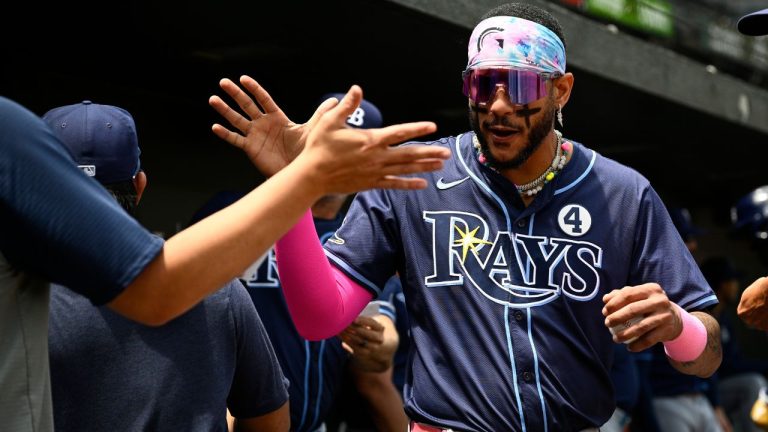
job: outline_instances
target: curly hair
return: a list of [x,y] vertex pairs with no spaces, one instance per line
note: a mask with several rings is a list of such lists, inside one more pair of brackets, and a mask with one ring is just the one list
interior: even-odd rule
[[507,3],[495,7],[484,14],[480,21],[497,16],[507,16],[520,18],[537,23],[547,28],[557,35],[562,42],[565,49],[566,47],[566,41],[561,27],[557,19],[548,12],[536,6],[524,3]]
[[137,192],[133,180],[124,181],[110,184],[105,184],[103,185],[107,190],[116,200],[121,207],[130,215],[134,215],[137,204]]

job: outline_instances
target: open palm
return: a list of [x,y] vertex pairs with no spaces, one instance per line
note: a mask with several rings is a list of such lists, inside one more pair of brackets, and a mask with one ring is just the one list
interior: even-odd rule
[[248,92],[243,91],[239,86],[229,79],[221,79],[220,86],[238,105],[245,115],[233,109],[218,96],[212,96],[208,103],[239,132],[234,132],[219,124],[214,124],[212,130],[217,136],[245,152],[253,163],[265,176],[270,177],[290,163],[302,150],[310,129],[320,115],[335,105],[337,101],[331,99],[320,105],[310,120],[304,124],[298,124],[291,121],[273,100],[266,90],[252,78],[244,75],[240,79],[240,83]]

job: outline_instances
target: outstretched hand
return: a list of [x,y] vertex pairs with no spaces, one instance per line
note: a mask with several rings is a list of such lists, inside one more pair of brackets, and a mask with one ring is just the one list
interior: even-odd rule
[[229,79],[221,79],[220,86],[237,104],[245,115],[233,109],[218,96],[211,96],[208,103],[237,130],[235,132],[219,124],[213,124],[212,130],[219,138],[244,151],[253,163],[265,176],[270,177],[283,168],[301,153],[310,130],[324,112],[336,105],[337,101],[333,99],[326,100],[317,109],[309,121],[303,124],[298,124],[290,120],[274,101],[267,91],[251,77],[244,75],[240,77],[240,83],[248,92],[243,91],[239,86]]
[[362,89],[354,85],[337,105],[322,112],[318,109],[319,116],[310,131],[304,149],[298,158],[317,178],[317,186],[322,188],[322,193],[351,193],[374,188],[407,189],[421,189],[427,186],[425,179],[402,176],[404,175],[440,169],[443,165],[443,160],[450,157],[450,150],[436,146],[420,145],[392,146],[409,139],[434,132],[437,128],[433,122],[405,123],[378,129],[355,129],[346,127],[346,120],[358,107],[362,99]]

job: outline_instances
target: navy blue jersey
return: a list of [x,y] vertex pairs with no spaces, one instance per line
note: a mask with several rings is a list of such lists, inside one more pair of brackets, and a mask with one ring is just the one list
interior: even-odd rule
[[[290,382],[289,390],[290,398],[291,430],[296,431],[312,431],[318,428],[324,421],[340,388],[345,368],[349,357],[347,352],[343,349],[339,338],[335,337],[320,341],[309,341],[301,337],[295,327],[289,313],[278,277],[275,256],[272,250],[253,278],[245,282],[248,291],[264,323],[285,376]],[[341,223],[341,216],[334,220],[315,219],[315,224],[319,237],[324,240],[331,236]]]
[[399,344],[393,360],[393,367],[392,380],[398,390],[402,395],[405,380],[407,365],[407,358],[410,347],[410,327],[407,314],[404,295],[402,291],[402,285],[399,276],[392,276],[385,284],[382,295],[381,295],[394,310],[393,320],[399,337]]
[[94,307],[88,300],[61,286],[52,287],[49,335],[50,359],[55,429],[59,431],[99,431],[184,430],[227,431],[226,408],[237,418],[246,419],[271,413],[288,400],[287,386],[266,332],[242,284],[235,280],[204,299],[187,312],[162,326],[148,327],[131,321],[105,307]]
[[404,398],[410,419],[460,430],[565,431],[600,426],[610,417],[615,405],[610,375],[614,344],[604,324],[602,296],[615,288],[657,281],[672,300],[688,311],[708,307],[717,301],[674,227],[663,204],[647,180],[638,173],[575,142],[572,160],[537,196],[528,207],[522,206],[514,184],[477,161],[470,132],[458,138],[450,137],[431,143],[451,149],[453,155],[442,170],[421,175],[430,185],[422,191],[374,190],[358,194],[334,240],[324,243],[330,261],[365,288],[378,293],[390,276],[399,271],[407,304],[412,340]]

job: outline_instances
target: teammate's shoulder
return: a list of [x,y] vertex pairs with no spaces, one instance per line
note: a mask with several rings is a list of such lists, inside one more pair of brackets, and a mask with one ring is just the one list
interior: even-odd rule
[[249,295],[243,282],[239,279],[232,279],[224,285],[218,290],[212,293],[202,301],[209,304],[220,304],[230,308],[238,305],[236,304],[246,299],[251,303],[250,295]]

